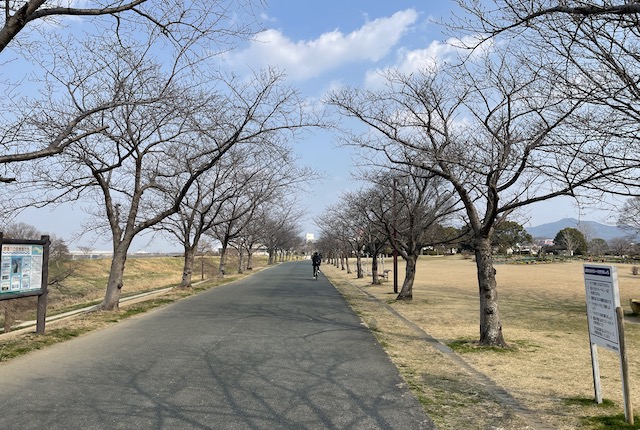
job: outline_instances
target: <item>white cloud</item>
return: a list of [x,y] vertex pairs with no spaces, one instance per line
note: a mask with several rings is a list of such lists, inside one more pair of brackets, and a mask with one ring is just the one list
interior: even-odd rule
[[416,11],[410,9],[394,13],[391,17],[381,18],[368,22],[359,29],[346,35],[338,30],[325,33],[313,40],[292,41],[278,30],[271,29],[261,32],[246,50],[230,53],[226,58],[229,64],[235,67],[248,66],[254,68],[269,66],[275,66],[286,71],[291,78],[301,80],[321,75],[325,72],[347,64],[365,61],[375,62],[385,57],[411,25],[415,23],[418,15]]
[[275,18],[271,17],[265,13],[263,11],[260,15],[260,21],[263,22],[276,22],[277,20]]
[[[438,41],[432,41],[426,48],[414,50],[400,50],[398,60],[395,65],[382,69],[380,68],[368,71],[365,77],[365,83],[367,87],[373,88],[378,87],[383,80],[382,76],[391,69],[396,70],[404,74],[410,74],[419,70],[432,69],[437,66],[444,64],[460,55],[466,55],[471,52],[463,46],[469,46],[471,39],[467,40],[451,39],[444,42]],[[474,52],[478,53],[486,49],[491,49],[490,44],[484,44]]]

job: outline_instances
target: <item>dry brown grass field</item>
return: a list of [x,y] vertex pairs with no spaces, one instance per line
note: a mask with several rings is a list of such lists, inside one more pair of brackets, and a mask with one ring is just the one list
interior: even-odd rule
[[[595,405],[586,313],[582,261],[542,264],[496,264],[503,335],[512,348],[506,351],[468,347],[454,348],[466,362],[505,389],[540,422],[533,424],[530,418],[503,405],[484,387],[429,344],[419,339],[383,307],[364,295],[363,291],[384,302],[444,344],[468,345],[479,338],[478,288],[474,261],[457,256],[423,257],[419,260],[413,302],[395,302],[392,280],[372,287],[369,277],[362,279],[332,266],[323,266],[323,271],[338,287],[385,347],[440,429],[518,429],[529,428],[576,429],[611,428],[608,424],[589,422],[589,418],[623,414],[622,386],[618,356],[611,352],[598,347],[604,405]],[[640,326],[636,317],[627,315],[625,324],[633,405],[640,409]],[[631,265],[617,264],[621,303],[626,313],[630,315],[629,298],[640,298],[640,276],[632,276]],[[399,263],[399,284],[403,281],[404,265]],[[386,259],[386,269],[391,268],[391,259]]]

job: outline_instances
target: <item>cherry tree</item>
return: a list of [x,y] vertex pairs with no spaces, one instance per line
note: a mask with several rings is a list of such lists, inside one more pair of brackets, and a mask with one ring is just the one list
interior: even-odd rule
[[[87,118],[129,103],[121,98],[107,99],[70,111],[58,112],[56,99],[51,100],[51,94],[72,90],[80,79],[92,79],[91,74],[71,76],[77,81],[67,81],[59,74],[51,79],[49,71],[68,67],[80,71],[75,61],[93,61],[92,54],[99,63],[102,53],[92,48],[97,45],[109,50],[118,41],[131,40],[146,41],[148,49],[159,55],[170,55],[169,63],[178,57],[183,59],[183,65],[193,68],[207,59],[231,48],[240,40],[250,38],[256,31],[257,9],[263,6],[262,0],[171,0],[167,1],[147,0],[122,0],[110,1],[94,0],[79,2],[54,0],[5,1],[0,19],[0,53],[4,61],[0,65],[5,73],[0,74],[0,87],[6,95],[0,115],[0,169],[0,183],[15,182],[25,161],[54,156],[92,134],[97,134],[104,130],[101,124],[92,129],[85,126]],[[20,69],[11,68],[12,63],[21,63]],[[37,95],[37,88],[46,93],[44,97]],[[76,51],[77,56],[63,54]],[[24,80],[27,73],[33,78]]]
[[[55,0],[13,0],[4,2],[0,31],[0,52],[4,51],[12,42],[22,46],[30,41],[29,35],[24,35],[24,30],[31,26],[38,28],[35,23],[45,21],[54,22],[59,27],[64,19],[70,17],[94,19],[93,24],[99,28],[99,33],[106,37],[119,32],[131,30],[162,34],[166,39],[178,45],[190,42],[196,34],[205,35],[209,42],[223,43],[224,39],[246,37],[252,34],[251,26],[243,20],[238,20],[231,10],[250,12],[253,16],[253,8],[262,3],[242,0],[215,0],[211,1],[197,0],[162,0],[97,0],[78,2]],[[50,28],[45,31],[54,31]]]
[[349,133],[344,143],[370,149],[391,164],[423,171],[423,176],[438,176],[452,187],[464,209],[465,217],[473,236],[479,286],[480,312],[480,345],[506,346],[502,330],[491,244],[496,226],[510,214],[533,203],[564,195],[573,196],[580,190],[602,189],[612,184],[621,183],[638,167],[637,154],[627,157],[623,139],[610,135],[605,138],[595,125],[584,126],[588,118],[603,126],[610,116],[598,117],[581,101],[565,96],[571,88],[543,85],[539,77],[548,72],[546,68],[535,68],[511,54],[516,47],[506,43],[486,52],[480,52],[458,65],[453,64],[417,70],[410,74],[392,70],[384,73],[382,89],[345,88],[336,90],[327,100],[346,116],[357,119],[369,127],[364,133]]
[[[198,79],[176,59],[173,64],[155,62],[153,54],[143,45],[112,44],[94,46],[87,61],[70,62],[75,68],[50,71],[54,77],[68,72],[58,80],[68,82],[66,98],[59,101],[56,112],[39,126],[44,130],[58,123],[54,114],[86,109],[105,100],[118,101],[117,106],[88,117],[76,128],[83,138],[57,157],[58,163],[52,164],[43,159],[30,168],[33,186],[41,192],[39,196],[30,195],[30,204],[55,204],[73,200],[93,200],[96,218],[105,221],[93,223],[93,227],[110,236],[113,248],[113,258],[104,299],[100,306],[104,310],[117,309],[121,292],[127,252],[134,238],[178,211],[181,203],[198,178],[214,167],[236,145],[260,146],[281,144],[296,135],[296,131],[307,126],[303,103],[294,89],[284,84],[282,74],[271,69],[258,73],[250,80],[219,76],[214,87]],[[101,127],[100,133],[82,133]],[[20,191],[31,191],[22,186]]]

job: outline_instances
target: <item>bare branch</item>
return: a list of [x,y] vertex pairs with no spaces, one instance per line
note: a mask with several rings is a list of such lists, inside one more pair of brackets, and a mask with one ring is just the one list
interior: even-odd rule
[[5,20],[4,25],[0,30],[0,52],[2,52],[7,46],[23,29],[29,22],[51,16],[67,15],[88,16],[113,15],[133,9],[148,0],[137,0],[114,7],[96,8],[70,8],[54,7],[50,8],[45,6],[46,0],[30,0],[24,2],[23,6],[18,9],[11,16],[11,11],[9,5],[9,1],[6,2],[5,11]]

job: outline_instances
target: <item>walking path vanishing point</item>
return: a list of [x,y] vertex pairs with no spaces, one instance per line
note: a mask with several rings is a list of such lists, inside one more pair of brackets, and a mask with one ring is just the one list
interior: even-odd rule
[[317,281],[312,279],[309,261],[279,265],[238,282],[207,291],[116,325],[28,355],[0,365],[0,429],[128,429],[434,429],[432,423],[372,334],[365,328],[340,295],[322,275]]

